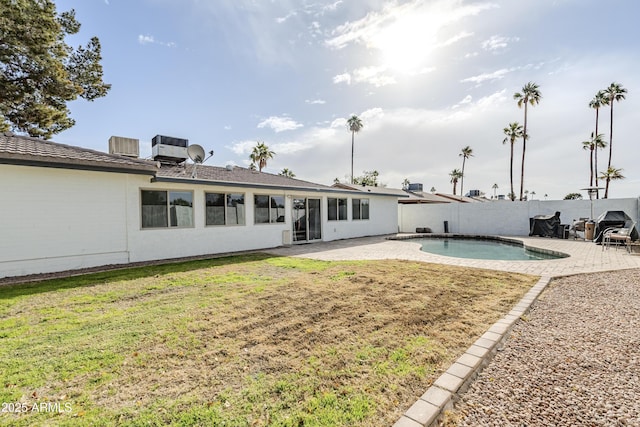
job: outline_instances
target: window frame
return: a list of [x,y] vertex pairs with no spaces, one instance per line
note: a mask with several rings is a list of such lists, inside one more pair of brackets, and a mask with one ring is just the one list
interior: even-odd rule
[[[352,198],[352,220],[360,221],[369,220],[370,218],[370,198]],[[366,206],[366,218],[363,214],[363,206]],[[356,216],[356,201],[358,205],[358,216]]]
[[[332,197],[327,197],[327,221],[348,221],[348,198]],[[335,207],[330,206],[331,200],[335,200]],[[341,211],[340,206],[341,208],[341,202],[345,203],[344,204],[344,211]],[[331,214],[335,214],[335,218],[331,218]],[[332,209],[336,210],[332,212]],[[344,214],[344,216],[341,215]]]
[[[286,198],[284,195],[264,194],[254,194],[254,225],[282,224],[286,223]],[[257,197],[267,197],[268,220],[264,222],[258,222],[258,216],[256,211],[258,208]],[[272,217],[272,209],[283,209],[283,221],[276,221],[281,216]],[[278,207],[274,199],[282,199],[282,208]],[[275,202],[276,206],[274,207]]]
[[[245,193],[222,192],[204,191],[204,200],[205,216],[204,220],[205,224],[205,227],[216,227],[239,226],[246,226],[246,202],[247,198]],[[223,196],[223,201],[222,206],[224,209],[224,223],[216,224],[218,223],[208,223],[208,219],[207,210],[210,206],[209,207],[208,195],[214,195]],[[243,203],[242,204],[244,207],[244,215],[242,223],[229,223],[229,217],[228,212],[230,197],[234,196],[242,196]]]
[[[155,229],[174,229],[195,228],[195,216],[194,205],[195,196],[193,190],[167,189],[140,189],[140,228],[144,230]],[[144,204],[144,193],[164,193],[165,201],[165,225],[153,226],[154,225],[146,226],[145,223],[145,219],[144,206],[161,206],[161,204],[149,205],[151,204]],[[172,218],[171,208],[174,206],[183,206],[174,204],[172,194],[177,194],[180,193],[190,194],[189,207],[191,208],[189,225],[172,225],[173,219],[178,223],[178,217]]]

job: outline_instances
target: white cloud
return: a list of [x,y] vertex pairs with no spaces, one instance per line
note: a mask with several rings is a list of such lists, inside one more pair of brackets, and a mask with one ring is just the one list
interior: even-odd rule
[[305,100],[305,103],[313,105],[318,105],[325,104],[326,102],[325,100],[321,99],[316,99],[314,100]]
[[520,38],[516,37],[511,38],[499,36],[497,35],[493,35],[488,39],[482,42],[481,46],[484,49],[492,52],[501,51],[507,48],[510,42],[518,42]]
[[155,42],[154,37],[149,35],[138,35],[138,41],[139,43],[145,45],[143,44],[153,43]]
[[171,47],[176,47],[176,43],[172,42],[164,42],[155,40],[154,36],[150,35],[144,35],[140,34],[139,36],[138,34],[138,43],[142,45],[151,44],[155,44],[163,46],[173,48]]
[[333,83],[338,84],[338,83],[342,83],[351,84],[351,76],[348,72],[343,74],[337,75],[333,77]]
[[225,147],[231,150],[237,155],[247,155],[252,152],[253,148],[256,144],[256,140],[247,140],[243,141],[237,142]]
[[357,69],[353,71],[353,78],[356,83],[368,83],[376,87],[379,87],[397,83],[396,79],[392,76],[383,74],[387,69],[384,67],[368,66],[370,67],[362,67]]
[[470,82],[479,84],[488,81],[492,81],[499,80],[505,77],[509,73],[517,70],[519,67],[515,67],[511,68],[505,68],[489,73],[485,73],[467,78],[460,81],[464,83],[466,82]]
[[297,15],[296,11],[292,11],[285,15],[286,16],[276,18],[276,22],[279,24],[281,24],[287,21],[288,19]]
[[303,127],[303,125],[286,116],[280,117],[272,116],[260,122],[256,127],[261,128],[269,127],[277,133],[289,130],[293,130],[298,128]]

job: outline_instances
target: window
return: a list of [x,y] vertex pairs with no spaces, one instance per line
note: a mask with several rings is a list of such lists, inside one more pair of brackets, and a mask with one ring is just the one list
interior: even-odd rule
[[352,216],[353,220],[369,220],[369,199],[352,199]]
[[193,193],[188,191],[155,191],[141,190],[142,228],[181,227],[193,227]]
[[205,194],[205,225],[245,225],[245,199],[244,194],[207,193],[206,193]]
[[265,223],[285,222],[285,203],[284,196],[254,195],[254,221],[256,224]]
[[328,221],[341,220],[347,220],[347,198],[328,198]]

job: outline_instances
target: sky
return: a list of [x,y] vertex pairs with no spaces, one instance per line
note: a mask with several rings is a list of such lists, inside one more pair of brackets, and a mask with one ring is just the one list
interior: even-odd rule
[[[640,28],[636,22],[640,7],[636,0],[405,0],[55,0],[59,12],[74,8],[82,30],[66,40],[73,46],[84,44],[94,35],[101,40],[105,82],[113,86],[107,96],[90,103],[80,99],[69,104],[76,126],[53,137],[53,141],[108,152],[108,138],[113,135],[140,139],[141,157],[151,157],[151,140],[156,134],[184,138],[216,153],[205,164],[248,166],[251,148],[261,141],[276,153],[264,171],[276,173],[287,167],[300,179],[330,185],[337,179],[349,182],[352,138],[345,121],[354,114],[361,118],[364,127],[355,136],[354,175],[377,169],[380,184],[399,189],[405,180],[451,194],[450,171],[462,168],[461,148],[471,146],[474,155],[465,164],[464,192],[477,189],[489,196],[509,193],[510,144],[503,144],[503,130],[510,122],[524,122],[524,112],[512,97],[528,82],[538,83],[542,97],[539,104],[529,108],[524,188],[536,199],[561,200],[564,196],[589,186],[589,152],[581,148],[595,128],[595,110],[587,106],[597,92],[615,82],[627,89],[626,99],[614,104],[613,149],[612,163],[627,178],[611,183],[609,198],[640,196],[640,141],[633,127],[640,122]],[[522,142],[515,144],[514,187],[519,194]],[[609,141],[610,107],[600,109],[599,131]],[[608,150],[598,152],[599,166],[607,165]]]

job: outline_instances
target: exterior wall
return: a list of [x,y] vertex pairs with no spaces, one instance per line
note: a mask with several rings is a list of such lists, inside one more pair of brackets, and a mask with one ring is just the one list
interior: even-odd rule
[[[465,203],[398,205],[400,232],[415,232],[417,227],[430,227],[434,233],[444,233],[444,221],[448,221],[449,231],[453,233],[525,236],[529,235],[529,218],[538,215],[552,215],[558,210],[561,214],[560,218],[562,224],[571,224],[574,219],[583,218],[596,218],[602,213],[608,210],[624,210],[635,222],[639,220],[639,207],[640,199],[629,198],[627,199],[572,200],[544,201],[540,200],[524,201],[501,201],[482,203]],[[593,217],[591,213],[591,206],[593,206]]]
[[[202,185],[190,186],[179,183],[156,183],[141,187],[145,189],[194,192],[194,228],[185,228],[142,229],[140,215],[140,188],[129,188],[128,229],[130,256],[132,262],[249,250],[272,248],[285,244],[283,233],[292,233],[292,199],[297,198],[320,198],[322,213],[322,241],[327,241],[373,235],[396,233],[398,229],[397,199],[393,197],[362,195],[357,194],[358,198],[368,198],[370,202],[370,220],[352,220],[351,195],[276,190],[272,191],[246,188]],[[205,226],[204,192],[239,193],[245,194],[246,225],[214,226]],[[254,224],[254,208],[253,199],[255,195],[285,196],[285,223]],[[328,221],[327,197],[337,197],[348,198],[348,221]]]
[[[398,233],[398,220],[397,197],[374,196],[369,194],[364,193],[356,196],[341,194],[330,195],[328,197],[347,198],[347,221],[328,221],[327,198],[323,197],[322,205],[323,213],[323,240],[327,241],[375,235]],[[368,220],[352,220],[352,207],[351,200],[354,198],[368,198],[370,202],[370,216]]]
[[[372,235],[388,234],[398,232],[397,198],[392,197],[357,194],[349,195],[337,193],[253,189],[234,186],[214,186],[177,183],[151,182],[151,176],[24,166],[0,165],[0,237],[0,278],[52,272],[106,265],[278,247],[290,241],[292,233],[292,199],[297,198],[320,198],[322,214],[322,240],[326,241]],[[141,228],[141,194],[141,190],[193,191],[193,227]],[[245,225],[205,226],[205,192],[245,193]],[[285,222],[265,224],[254,224],[254,194],[285,197]],[[327,197],[348,198],[348,221],[328,221]],[[351,201],[353,197],[370,199],[370,220],[352,220]]]
[[99,265],[128,262],[127,241],[126,192],[128,175],[109,173],[7,165],[0,165],[0,237],[0,277],[22,275],[89,267]]
[[[285,223],[254,224],[253,194],[279,196],[286,196],[284,191],[256,191],[246,188],[166,183],[154,183],[143,186],[141,189],[193,191],[193,201],[194,227],[174,227],[150,229],[141,227],[141,216],[140,187],[132,187],[128,189],[128,201],[129,246],[132,262],[174,258],[277,247],[283,245],[283,231],[292,229],[290,214],[286,217]],[[216,193],[240,193],[245,195],[245,225],[227,225],[205,226],[205,192]],[[285,211],[291,213],[291,198],[285,197]]]

